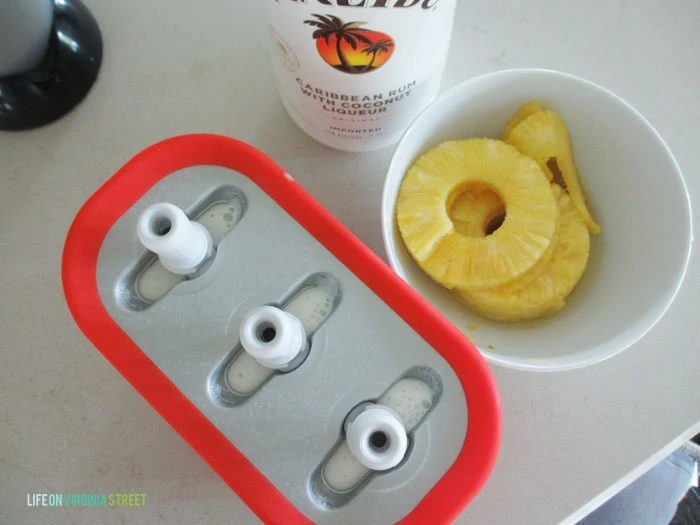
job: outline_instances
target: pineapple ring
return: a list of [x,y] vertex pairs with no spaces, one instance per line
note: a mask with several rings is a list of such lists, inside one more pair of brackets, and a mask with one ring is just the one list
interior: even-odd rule
[[490,290],[470,291],[455,290],[454,294],[458,301],[475,311],[489,318],[502,321],[515,321],[530,320],[559,311],[566,305],[565,299],[573,290],[582,276],[587,265],[590,249],[590,235],[584,220],[568,195],[558,185],[552,184],[552,190],[557,199],[560,212],[560,228],[552,258],[541,273],[525,287],[517,287],[512,284]]
[[[520,153],[517,149],[501,141],[492,139],[469,139],[444,142],[421,156],[408,170],[402,182],[397,200],[397,221],[400,233],[409,252],[420,267],[434,280],[446,287],[471,290],[493,288],[514,281],[530,270],[546,253],[558,229],[559,213],[549,182],[536,162]],[[502,225],[492,234],[481,238],[464,235],[457,231],[447,212],[468,184],[476,183],[486,185],[498,194],[505,206],[506,215]]]

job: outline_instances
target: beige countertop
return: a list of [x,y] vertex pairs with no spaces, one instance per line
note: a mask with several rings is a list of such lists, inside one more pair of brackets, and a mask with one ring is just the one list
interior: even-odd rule
[[[75,523],[129,524],[258,523],[253,514],[80,334],[65,305],[60,284],[60,258],[66,231],[81,204],[130,157],[155,141],[185,132],[211,132],[233,136],[257,146],[277,161],[368,245],[383,256],[379,213],[382,182],[392,151],[353,155],[326,149],[300,132],[287,116],[276,95],[261,32],[264,28],[260,0],[169,1],[91,0],[87,3],[100,23],[105,43],[104,63],[95,88],[77,110],[53,125],[25,133],[0,133],[0,294],[0,396],[0,522],[14,524]],[[700,260],[695,250],[683,288],[666,316],[642,341],[615,358],[584,370],[555,374],[534,374],[494,368],[504,407],[504,439],[493,477],[458,522],[492,525],[570,523],[641,474],[693,433],[700,431]],[[665,138],[683,170],[693,202],[696,235],[700,197],[700,32],[700,3],[694,0],[616,0],[608,2],[533,0],[528,2],[476,0],[460,4],[443,89],[481,73],[512,67],[543,67],[575,73],[613,90],[642,112]],[[140,508],[27,508],[26,493],[76,493],[146,492],[146,505]]]

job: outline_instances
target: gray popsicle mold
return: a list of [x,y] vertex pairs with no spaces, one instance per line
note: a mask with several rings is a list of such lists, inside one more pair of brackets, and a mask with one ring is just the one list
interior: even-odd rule
[[[405,516],[417,505],[451,466],[461,450],[467,430],[467,404],[459,379],[448,363],[370,289],[247,177],[227,168],[200,166],[179,170],[158,182],[119,218],[103,240],[97,263],[97,286],[106,311],[143,352],[209,421],[307,518],[319,524],[395,523]],[[439,375],[444,392],[426,420],[415,430],[405,462],[398,468],[373,477],[351,501],[332,509],[321,505],[310,489],[310,476],[341,436],[343,421],[359,401],[375,399],[394,381],[416,366],[425,366]],[[342,302],[314,335],[312,352],[294,372],[276,376],[244,403],[231,409],[212,399],[209,386],[212,375],[236,346],[240,321],[249,310],[289,293],[290,284],[314,273],[332,274],[342,289]],[[233,187],[246,199],[245,215],[220,243],[210,268],[198,278],[182,281],[159,300],[142,309],[129,308],[117,293],[126,272],[144,254],[134,231],[140,213],[153,203],[166,201],[188,210],[197,196],[208,195],[223,186]]]

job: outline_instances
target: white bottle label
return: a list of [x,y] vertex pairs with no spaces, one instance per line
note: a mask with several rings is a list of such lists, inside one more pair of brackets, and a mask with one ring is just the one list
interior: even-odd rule
[[282,100],[290,115],[303,130],[322,143],[341,149],[359,151],[381,148],[395,143],[410,122],[435,96],[438,91],[451,36],[456,0],[266,0],[272,61]]

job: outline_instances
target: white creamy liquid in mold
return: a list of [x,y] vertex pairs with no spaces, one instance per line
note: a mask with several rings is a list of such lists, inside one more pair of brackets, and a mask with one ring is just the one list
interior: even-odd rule
[[[240,218],[243,212],[241,200],[235,199],[231,201],[215,203],[202,212],[195,220],[206,228],[211,234],[213,244],[215,248],[231,230]],[[185,276],[172,273],[163,266],[160,260],[156,260],[140,273],[136,280],[136,289],[141,298],[148,302],[155,302],[163,297],[179,283],[185,280]]]
[[[311,286],[303,289],[298,293],[284,306],[283,310],[297,317],[302,324],[308,336],[316,331],[331,314],[335,298],[326,286]],[[226,372],[227,385],[235,392],[244,395],[252,393],[273,375],[275,374],[276,370],[263,366],[246,352],[240,352],[231,363]]]
[[[410,433],[432,407],[434,393],[430,386],[418,378],[410,377],[399,380],[378,399],[377,404],[391,408],[399,415],[407,433]],[[343,439],[341,444],[327,461],[323,469],[323,478],[330,488],[341,493],[349,491],[360,483],[372,471],[361,464],[352,454],[347,444],[347,440]]]

